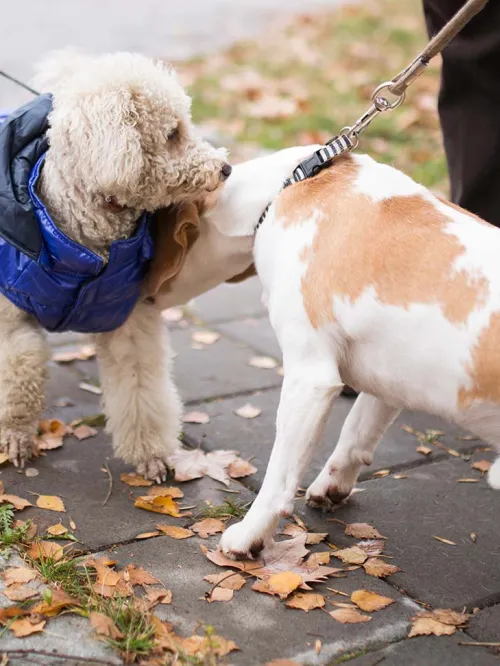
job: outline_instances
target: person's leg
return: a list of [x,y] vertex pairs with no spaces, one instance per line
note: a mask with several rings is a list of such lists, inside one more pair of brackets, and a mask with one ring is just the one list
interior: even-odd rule
[[[451,183],[451,195],[452,201],[500,227],[500,84],[499,66],[500,60],[500,1],[491,0],[484,8],[443,51],[442,79],[439,100],[439,111]],[[429,35],[433,36],[463,4],[465,0],[423,0],[426,21]]]

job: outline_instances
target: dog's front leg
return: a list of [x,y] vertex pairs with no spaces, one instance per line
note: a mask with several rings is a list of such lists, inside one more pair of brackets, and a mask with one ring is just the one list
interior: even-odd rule
[[339,395],[342,385],[336,366],[328,370],[328,360],[324,358],[313,364],[290,366],[285,359],[285,376],[278,410],[275,442],[262,488],[243,521],[228,528],[221,539],[220,547],[228,555],[236,559],[255,556],[273,538],[280,516],[289,516],[293,511],[294,500],[301,476],[315,446],[319,440],[333,400]]
[[400,410],[389,406],[377,398],[366,393],[360,393],[344,424],[336,447],[321,472],[307,490],[306,499],[311,506],[327,509],[331,509],[350,494],[359,475],[362,465],[368,465],[372,463],[374,451],[387,429],[397,416]]
[[138,304],[125,324],[115,331],[95,336],[101,371],[105,411],[108,431],[112,434],[115,454],[136,467],[139,473],[160,483],[166,476],[168,458],[177,448],[181,422],[181,403],[171,376],[171,359],[166,330],[159,310],[152,304],[142,302]]

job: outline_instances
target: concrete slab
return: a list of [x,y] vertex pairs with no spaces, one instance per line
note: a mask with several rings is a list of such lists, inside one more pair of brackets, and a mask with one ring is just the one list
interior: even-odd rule
[[261,300],[262,290],[261,284],[257,277],[255,277],[238,284],[223,284],[191,301],[188,309],[203,322],[210,323],[229,321],[251,317],[262,317],[268,313]]
[[[479,483],[457,483],[457,479],[479,477],[466,462],[458,460],[443,460],[406,471],[407,479],[396,479],[390,476],[361,483],[359,487],[363,492],[357,493],[343,506],[334,513],[333,518],[348,522],[367,522],[374,525],[387,539],[385,552],[392,557],[391,562],[404,570],[391,576],[390,582],[414,598],[435,607],[450,608],[472,608],[500,600],[500,532],[494,526],[500,511],[500,493],[491,490],[483,478]],[[332,542],[339,545],[347,542],[342,526],[335,522],[327,522],[327,515],[305,507],[303,515],[309,527],[322,532],[327,524]],[[457,545],[451,545],[435,540],[436,536],[453,541]],[[474,532],[476,541],[470,537]]]
[[491,607],[483,609],[473,615],[469,622],[468,634],[478,641],[485,642],[500,642],[500,603]]
[[260,353],[281,360],[282,358],[281,350],[269,320],[267,316],[259,318],[248,318],[240,320],[216,324],[216,329],[231,339],[243,342]]
[[[230,663],[252,666],[277,658],[294,659],[298,654],[303,655],[300,663],[330,664],[332,656],[402,638],[408,631],[408,620],[415,612],[415,605],[382,581],[355,571],[346,579],[333,579],[327,584],[315,586],[317,591],[336,601],[345,601],[346,597],[329,592],[326,585],[349,594],[356,589],[366,588],[397,600],[395,604],[373,615],[371,621],[362,624],[342,625],[331,618],[327,613],[316,610],[307,613],[286,608],[283,603],[267,595],[250,590],[250,583],[236,593],[231,602],[208,604],[202,597],[211,587],[202,576],[223,571],[205,559],[199,547],[200,539],[174,541],[165,536],[142,543],[138,542],[115,549],[114,555],[122,565],[132,561],[150,571],[173,592],[173,604],[162,608],[157,614],[173,623],[179,633],[190,635],[197,627],[209,624],[214,626],[218,633],[236,642],[241,651],[231,654]],[[319,637],[324,646],[319,657],[315,657],[314,642]],[[219,539],[213,537],[203,543],[215,545]],[[335,609],[331,604],[327,604],[329,610]]]

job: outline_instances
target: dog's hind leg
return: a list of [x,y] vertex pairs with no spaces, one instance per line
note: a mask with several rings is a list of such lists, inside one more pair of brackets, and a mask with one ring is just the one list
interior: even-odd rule
[[387,429],[398,415],[399,410],[388,406],[374,396],[361,392],[344,423],[336,448],[318,476],[308,489],[306,495],[307,502],[312,506],[327,509],[332,508],[350,494],[358,477],[362,465],[371,465],[373,458],[373,454],[377,446]]
[[139,303],[125,324],[115,331],[95,336],[102,377],[104,407],[107,418],[108,431],[112,433],[115,454],[136,467],[139,473],[160,483],[166,476],[168,457],[177,449],[181,423],[181,403],[171,376],[171,361],[166,329],[159,310],[153,304]]
[[8,455],[10,460],[17,466],[22,466],[33,454],[33,438],[36,434],[40,417],[44,406],[44,393],[47,374],[46,364],[50,355],[44,333],[31,317],[0,295],[0,450]]

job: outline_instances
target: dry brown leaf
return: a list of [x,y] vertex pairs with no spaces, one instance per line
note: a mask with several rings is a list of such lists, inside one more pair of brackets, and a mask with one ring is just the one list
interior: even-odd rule
[[27,507],[33,505],[29,501],[14,495],[6,494],[2,494],[0,497],[0,504],[7,503],[12,504],[16,510],[21,510]]
[[154,486],[148,490],[147,495],[157,497],[171,497],[175,499],[179,499],[184,497],[184,493],[180,488],[174,487],[170,487]]
[[37,499],[36,506],[43,509],[55,511],[60,512],[66,512],[64,504],[61,498],[57,496],[41,495]]
[[477,539],[477,534],[473,532],[471,532],[470,535],[471,541],[474,543],[476,543]]
[[38,595],[39,592],[20,583],[15,583],[3,591],[3,593],[6,597],[12,601],[24,601],[28,599]]
[[338,558],[346,564],[357,564],[361,565],[366,561],[368,557],[365,551],[357,546],[352,547],[338,550],[333,553],[333,556]]
[[281,599],[285,599],[287,597],[301,585],[303,581],[300,574],[290,571],[285,571],[285,572],[274,574],[266,581],[272,593],[277,594]]
[[368,612],[378,611],[392,604],[395,600],[388,597],[382,596],[374,592],[362,589],[354,591],[351,595],[351,600],[362,610]]
[[162,604],[166,605],[171,604],[172,600],[172,591],[165,589],[148,589],[146,593],[146,597],[151,605]]
[[13,621],[9,626],[9,628],[14,634],[18,638],[25,637],[30,635],[34,633],[42,632],[47,620],[43,620],[37,623],[33,624],[31,623],[29,618],[21,618]]
[[358,539],[385,539],[385,537],[375,528],[367,523],[353,523],[349,524],[346,524],[345,530],[345,534],[354,537]]
[[229,477],[234,479],[238,478],[242,478],[257,472],[257,468],[247,461],[242,459],[237,459],[229,464],[227,471]]
[[0,625],[6,626],[12,618],[20,617],[28,615],[31,611],[26,609],[15,606],[9,606],[7,607],[0,608]]
[[135,487],[148,487],[153,485],[153,481],[145,478],[140,475],[136,473],[122,473],[120,476],[120,480],[124,483],[130,486]]
[[309,545],[314,545],[318,544],[324,540],[325,540],[328,535],[328,533],[307,533],[306,540],[306,544]]
[[487,472],[490,468],[492,466],[492,462],[487,460],[482,460],[475,462],[471,465],[473,469],[475,469],[479,471],[483,474]]
[[161,524],[157,524],[156,526],[158,530],[170,537],[177,540],[185,539],[194,536],[194,532],[192,530],[180,527]]
[[47,528],[46,532],[51,535],[54,536],[60,536],[64,534],[68,531],[66,527],[65,527],[60,523],[58,523]]
[[3,495],[5,492],[5,487],[3,481],[0,481],[0,495]]
[[288,536],[295,536],[295,535],[303,533],[305,531],[300,526],[294,523],[289,523],[285,525],[283,529],[280,533],[281,534]]
[[268,594],[274,596],[274,594],[269,587],[268,583],[268,579],[264,580],[258,580],[252,584],[252,590],[262,593]]
[[113,640],[123,638],[123,634],[116,626],[111,618],[103,613],[95,612],[90,612],[89,617],[90,623],[98,635],[111,638]]
[[156,497],[147,495],[149,496],[141,496],[136,499],[134,505],[135,507],[149,511],[166,515],[170,515],[174,517],[180,517],[179,507],[171,496],[160,496]]
[[420,446],[416,447],[416,451],[426,456],[432,453],[432,448],[429,447],[421,444]]
[[93,394],[98,395],[102,395],[103,391],[101,387],[87,382],[81,382],[77,385],[80,389]]
[[155,537],[160,535],[162,533],[158,531],[151,531],[153,532],[149,532],[141,533],[134,538],[138,540],[143,540]]
[[455,457],[459,458],[461,457],[461,453],[452,448],[448,447],[444,447],[447,453],[452,456]]
[[133,564],[126,566],[125,571],[128,575],[130,583],[133,585],[153,585],[161,582],[151,574],[141,567],[136,567]]
[[372,619],[370,616],[363,614],[354,608],[339,608],[339,609],[329,612],[329,615],[337,621],[343,624],[351,624],[367,622]]
[[408,635],[410,637],[425,635],[434,635],[438,636],[443,635],[451,635],[455,633],[456,627],[452,625],[448,625],[440,622],[431,617],[416,617],[413,622],[411,629]]
[[311,610],[318,608],[322,608],[325,604],[325,599],[321,594],[311,593],[297,593],[290,599],[285,602],[286,606],[291,608],[298,609],[308,612]]
[[219,586],[214,588],[206,597],[207,602],[223,602],[232,601],[234,594],[234,590],[227,588],[223,588]]
[[26,583],[31,581],[37,578],[37,572],[29,567],[22,566],[18,567],[14,567],[6,569],[1,575],[2,580],[3,579],[5,586],[9,587],[8,586],[19,583]]
[[210,416],[205,412],[192,411],[187,413],[183,417],[183,422],[187,423],[198,424],[208,424],[210,421]]
[[378,539],[371,539],[369,540],[360,541],[355,545],[361,549],[370,557],[375,557],[379,555],[383,552],[385,545],[384,540]]
[[311,554],[307,560],[307,566],[311,568],[315,567],[322,565],[328,565],[330,561],[331,557],[331,552],[319,552]]
[[71,518],[69,522],[69,523],[72,530],[76,530],[76,524]]
[[382,478],[389,475],[391,472],[391,470],[389,469],[383,469],[385,470],[380,470],[374,473],[372,476],[376,478]]
[[50,592],[50,603],[46,601],[42,601],[34,606],[30,610],[32,614],[36,614],[43,615],[47,617],[54,617],[60,613],[65,608],[73,607],[77,608],[82,605],[78,600],[71,597],[63,590],[52,589]]
[[201,538],[206,538],[211,535],[223,532],[225,528],[224,524],[221,520],[212,518],[208,518],[198,522],[191,526],[192,531],[197,533]]
[[435,609],[431,611],[425,611],[418,613],[417,617],[430,617],[444,624],[456,626],[462,626],[466,624],[470,616],[468,614],[455,611],[451,609]]
[[334,601],[330,601],[331,604],[337,607],[344,608],[354,608],[355,610],[356,606],[354,604],[345,602]]
[[438,536],[433,536],[434,539],[448,545],[456,546],[457,544],[454,542],[448,539]]
[[395,479],[407,479],[409,478],[408,475],[402,474],[394,474],[393,477]]
[[480,481],[480,479],[474,478],[461,478],[456,480],[457,483],[479,483]]
[[213,331],[205,330],[200,330],[193,333],[191,337],[193,341],[205,345],[211,345],[218,341],[221,337],[219,333]]
[[229,486],[231,481],[227,471],[231,464],[240,460],[238,453],[234,451],[219,450],[213,451],[207,454],[200,449],[191,450],[181,449],[169,458],[169,464],[175,468],[175,481],[187,481],[201,477],[206,475]]
[[234,410],[236,415],[246,419],[253,419],[257,417],[262,413],[261,409],[249,403],[247,403],[241,407]]
[[82,424],[74,429],[72,434],[80,441],[96,436],[99,432],[95,429],[85,424]]
[[3,464],[9,460],[9,457],[7,453],[0,452],[0,465]]
[[58,419],[46,419],[39,422],[39,434],[34,439],[38,450],[52,450],[61,447],[63,444],[63,439],[67,431],[67,427],[65,423]]
[[96,583],[100,585],[104,585],[110,587],[115,587],[120,582],[121,578],[121,574],[96,560],[95,567],[97,572],[97,576]]
[[198,656],[202,658],[207,655],[224,656],[235,650],[239,649],[235,643],[213,633],[210,637],[196,635],[180,640],[180,648],[190,656]]
[[223,572],[219,574],[212,574],[204,576],[204,579],[214,585],[227,589],[235,590],[239,590],[246,584],[246,580],[241,574],[237,574],[231,573]]
[[386,577],[398,572],[401,571],[400,567],[390,564],[381,559],[374,557],[376,558],[371,558],[366,561],[363,566],[367,574],[380,578]]
[[279,366],[276,360],[270,357],[264,356],[255,356],[248,361],[248,365],[260,369],[273,369]]
[[52,360],[58,363],[68,363],[73,361],[78,360],[84,361],[93,358],[96,354],[96,348],[92,345],[84,345],[77,350],[73,350],[55,353],[52,357]]
[[63,547],[59,544],[52,541],[43,541],[33,543],[27,551],[27,555],[33,559],[38,560],[42,558],[49,558],[58,561],[63,557],[64,553]]

